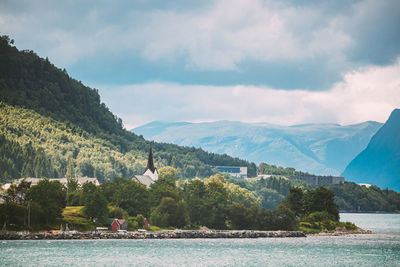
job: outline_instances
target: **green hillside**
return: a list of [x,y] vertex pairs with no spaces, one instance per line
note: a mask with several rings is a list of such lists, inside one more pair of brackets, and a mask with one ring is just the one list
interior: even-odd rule
[[[0,41],[0,99],[1,103],[0,112],[0,132],[8,142],[13,142],[22,147],[30,144],[52,162],[50,168],[44,164],[36,163],[37,172],[25,174],[20,167],[7,166],[13,164],[13,160],[1,160],[5,167],[0,168],[0,173],[4,180],[10,180],[24,176],[76,176],[96,176],[102,181],[119,177],[129,177],[143,171],[146,154],[150,146],[150,142],[124,129],[121,119],[117,118],[101,101],[97,90],[87,87],[80,82],[69,77],[66,71],[57,68],[46,59],[40,58],[32,51],[20,51],[14,47],[8,36],[1,36]],[[206,152],[201,149],[186,147],[163,143],[153,143],[154,156],[157,167],[172,166],[179,170],[179,177],[192,178],[196,176],[201,177],[208,177],[215,172],[209,165],[224,165],[247,166],[249,176],[256,176],[256,164],[225,155],[220,155]],[[17,169],[12,173],[6,170],[12,168]],[[41,171],[42,168],[52,169],[47,172]],[[6,157],[15,157],[11,155]]]

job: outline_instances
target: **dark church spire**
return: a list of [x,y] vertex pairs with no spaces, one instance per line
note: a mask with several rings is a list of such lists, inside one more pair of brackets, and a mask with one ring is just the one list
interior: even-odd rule
[[148,158],[147,166],[145,170],[145,173],[148,169],[153,173],[155,172],[155,168],[153,160],[153,158],[152,147],[150,143],[150,148]]

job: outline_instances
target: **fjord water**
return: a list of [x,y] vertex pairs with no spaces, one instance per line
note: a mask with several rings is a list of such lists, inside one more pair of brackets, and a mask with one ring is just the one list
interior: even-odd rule
[[379,226],[383,228],[374,227],[376,234],[368,235],[355,235],[335,237],[321,236],[315,236],[303,238],[278,238],[242,239],[216,239],[140,240],[70,240],[50,241],[46,240],[34,241],[2,241],[0,245],[0,266],[101,266],[224,266],[367,266],[400,266],[400,215],[382,214],[342,214],[343,220],[351,219],[365,225]]

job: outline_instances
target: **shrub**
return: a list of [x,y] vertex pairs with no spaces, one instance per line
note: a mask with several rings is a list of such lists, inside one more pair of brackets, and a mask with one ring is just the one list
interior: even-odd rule
[[128,212],[123,209],[119,207],[112,207],[110,210],[109,216],[110,218],[127,219],[129,217]]
[[327,220],[335,220],[334,216],[330,214],[326,211],[316,211],[318,212],[314,212],[308,215],[305,219],[306,222],[312,222],[310,223],[317,222],[321,222]]

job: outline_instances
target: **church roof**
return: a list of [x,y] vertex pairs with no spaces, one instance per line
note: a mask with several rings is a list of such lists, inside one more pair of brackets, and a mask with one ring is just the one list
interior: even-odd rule
[[145,171],[149,170],[153,173],[154,173],[156,169],[154,165],[153,157],[152,148],[150,144],[150,147],[148,159],[147,166],[144,172],[147,172]]
[[148,187],[150,187],[151,184],[154,183],[153,179],[151,179],[151,177],[147,175],[136,175],[132,178],[138,182],[143,184],[147,186]]

